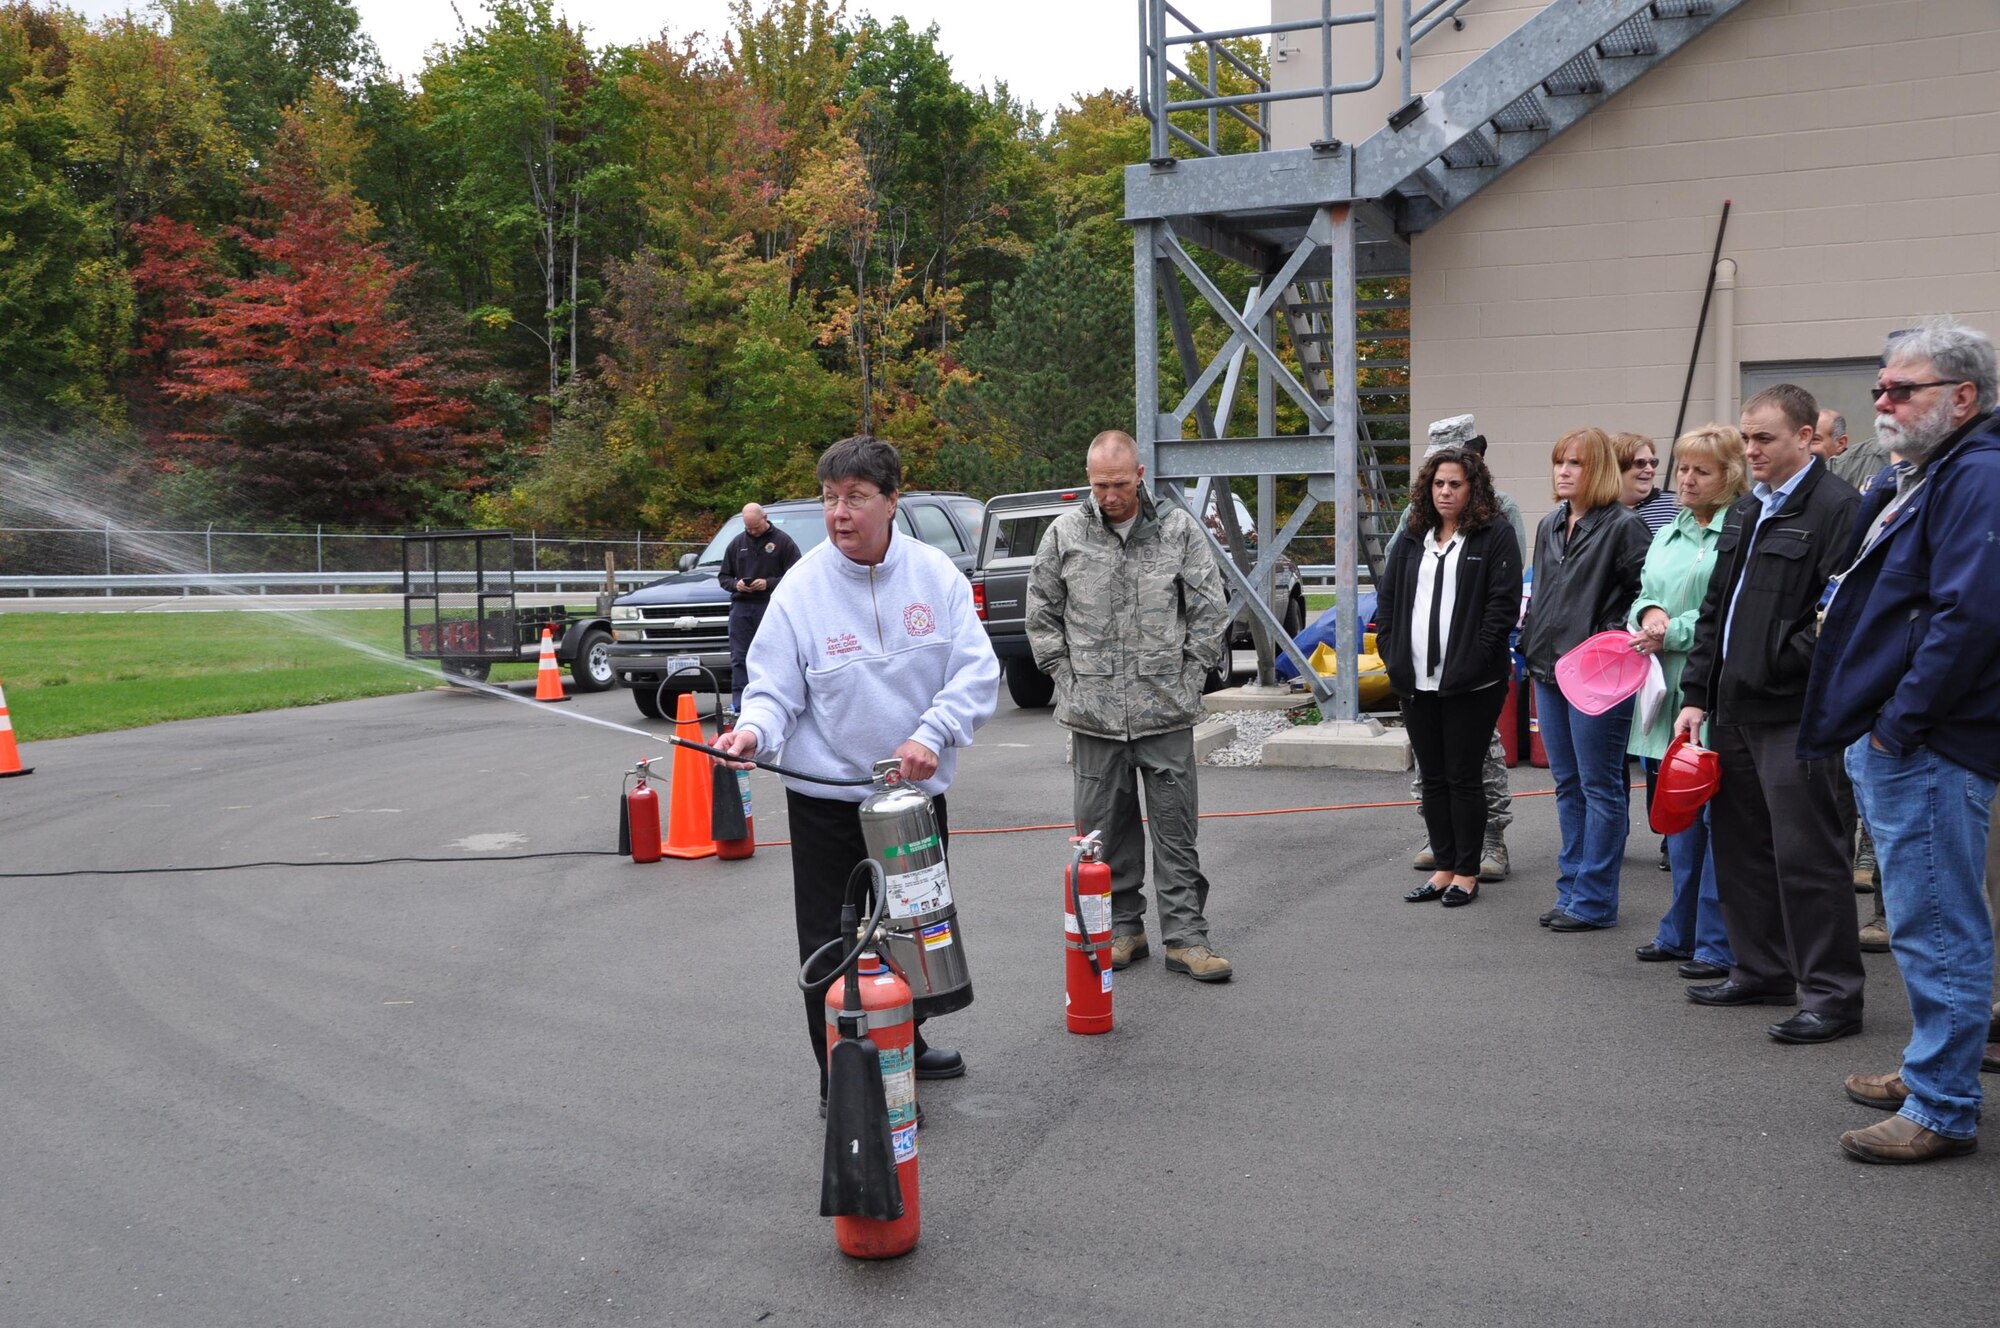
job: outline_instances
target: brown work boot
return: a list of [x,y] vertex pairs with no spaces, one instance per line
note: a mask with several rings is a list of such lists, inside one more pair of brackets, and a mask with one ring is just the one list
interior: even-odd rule
[[1859,930],[1859,947],[1862,951],[1870,953],[1887,953],[1891,950],[1890,937],[1885,918],[1877,916]]
[[1436,871],[1436,860],[1431,848],[1427,844],[1412,855],[1412,868],[1423,871]]
[[1847,1131],[1840,1136],[1840,1145],[1846,1153],[1860,1161],[1885,1164],[1911,1164],[1972,1153],[1976,1148],[1976,1138],[1953,1138],[1936,1133],[1901,1115],[1896,1115],[1865,1129]]
[[1478,874],[1478,881],[1491,883],[1506,879],[1512,873],[1507,847],[1503,836],[1500,832],[1489,829],[1483,845]]
[[1134,960],[1148,957],[1150,950],[1147,937],[1143,931],[1135,934],[1114,936],[1111,944],[1112,966],[1114,971],[1124,971]]
[[1184,946],[1167,946],[1164,965],[1168,971],[1186,973],[1197,981],[1206,982],[1226,981],[1231,977],[1233,970],[1229,962],[1218,955],[1206,943]]
[[1846,1094],[1853,1102],[1886,1111],[1897,1111],[1909,1095],[1909,1090],[1902,1080],[1899,1071],[1886,1074],[1855,1074],[1847,1076],[1844,1085]]

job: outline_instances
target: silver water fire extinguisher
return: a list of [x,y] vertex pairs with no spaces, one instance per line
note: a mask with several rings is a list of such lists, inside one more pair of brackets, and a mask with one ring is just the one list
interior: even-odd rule
[[928,1018],[969,1006],[973,997],[963,937],[949,885],[943,848],[929,796],[917,787],[900,781],[900,760],[889,758],[874,763],[874,788],[859,808],[860,823],[868,852],[882,867],[888,908],[881,935],[885,955],[911,987],[915,1014]]

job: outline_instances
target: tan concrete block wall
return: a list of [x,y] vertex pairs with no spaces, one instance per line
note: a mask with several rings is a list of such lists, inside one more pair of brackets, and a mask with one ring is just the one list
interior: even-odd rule
[[[1754,0],[1414,243],[1414,413],[1418,423],[1468,410],[1477,413],[1499,478],[1531,516],[1548,510],[1548,446],[1563,430],[1585,422],[1665,438],[1673,426],[1723,198],[1735,200],[1723,253],[1737,263],[1735,362],[1875,356],[1886,332],[1929,312],[1948,312],[2000,335],[2000,8],[1990,0]],[[1715,415],[1712,324],[1696,372],[1689,427]]]

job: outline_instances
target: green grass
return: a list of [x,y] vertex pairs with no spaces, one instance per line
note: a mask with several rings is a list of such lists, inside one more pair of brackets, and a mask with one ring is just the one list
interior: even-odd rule
[[[296,615],[243,611],[171,613],[0,613],[0,676],[18,740],[27,742],[125,729],[180,719],[278,709],[417,690],[440,684],[434,665],[424,672],[362,652],[346,642],[373,647],[400,660],[401,609],[311,611]],[[495,666],[494,681],[533,678],[536,666],[529,663]]]

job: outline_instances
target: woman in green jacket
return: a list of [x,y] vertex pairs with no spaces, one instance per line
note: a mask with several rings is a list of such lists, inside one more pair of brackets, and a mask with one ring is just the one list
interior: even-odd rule
[[[1674,519],[1654,536],[1643,568],[1640,593],[1630,612],[1633,649],[1657,656],[1665,679],[1667,701],[1649,723],[1635,708],[1628,751],[1653,763],[1663,758],[1673,729],[1682,675],[1694,638],[1697,618],[1716,560],[1715,551],[1728,505],[1743,493],[1746,479],[1745,445],[1736,428],[1714,423],[1682,435],[1673,451],[1680,508]],[[1679,971],[1684,979],[1727,977],[1733,958],[1718,908],[1706,808],[1692,826],[1666,840],[1673,879],[1673,898],[1653,941],[1636,949],[1640,962],[1682,961]]]

